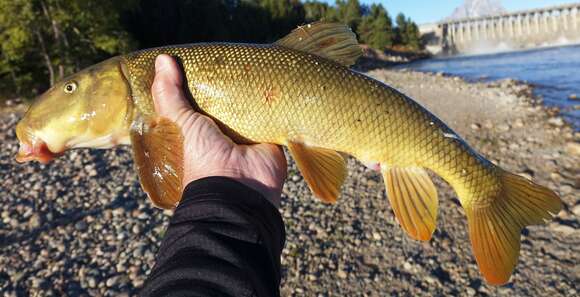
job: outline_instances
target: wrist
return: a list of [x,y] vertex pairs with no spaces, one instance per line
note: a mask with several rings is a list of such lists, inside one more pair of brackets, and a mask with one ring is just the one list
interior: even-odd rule
[[212,177],[225,177],[234,180],[256,191],[269,201],[276,207],[280,207],[280,198],[282,190],[281,185],[273,185],[254,176],[247,175],[242,170],[235,168],[237,169],[219,168],[221,169],[203,171],[203,174],[192,174],[184,176],[184,188],[190,183],[202,179]]

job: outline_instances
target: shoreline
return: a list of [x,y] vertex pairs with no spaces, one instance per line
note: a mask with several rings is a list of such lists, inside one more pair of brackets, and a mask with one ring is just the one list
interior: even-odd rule
[[[282,259],[282,296],[357,296],[409,295],[414,296],[454,295],[471,296],[572,296],[578,294],[576,285],[580,280],[580,206],[580,134],[572,131],[561,118],[542,106],[534,103],[529,86],[511,82],[499,83],[469,83],[461,78],[389,69],[376,69],[367,73],[410,95],[437,115],[459,133],[475,149],[504,169],[526,176],[558,192],[565,204],[564,210],[548,225],[530,227],[523,233],[520,259],[511,283],[501,287],[489,286],[483,281],[473,258],[465,224],[466,220],[453,191],[439,177],[434,180],[439,192],[439,214],[437,231],[429,242],[412,241],[400,228],[387,201],[381,176],[353,159],[348,160],[348,176],[337,205],[326,205],[313,198],[293,162],[289,160],[289,174],[283,190],[281,214],[286,223],[287,240]],[[0,292],[9,295],[59,294],[116,296],[137,294],[154,262],[154,257],[171,213],[153,208],[138,184],[129,149],[124,147],[111,150],[73,150],[49,165],[33,163],[25,165],[17,164],[13,158],[19,148],[13,130],[18,118],[15,112],[0,112],[0,139],[3,144],[0,161],[3,176],[0,200],[0,242],[4,248],[0,252],[0,271],[8,281],[0,285]]]
[[[542,106],[551,113],[557,113],[559,117],[566,122],[566,124],[577,132],[580,132],[580,118],[566,115],[565,112],[571,112],[580,108],[580,105],[563,106],[562,103],[555,103],[553,102],[548,105],[542,95],[537,93],[536,89],[541,88],[549,88],[550,86],[531,82],[511,77],[506,78],[492,79],[486,76],[481,76],[477,78],[472,78],[443,71],[436,72],[430,71],[423,71],[405,67],[405,65],[416,62],[420,62],[423,60],[411,61],[413,62],[399,64],[389,67],[389,69],[397,71],[408,71],[444,77],[448,77],[454,79],[460,79],[469,84],[486,84],[490,85],[503,84],[525,85],[529,90],[529,94],[527,96],[529,101]],[[574,96],[577,94],[572,94],[569,96]]]

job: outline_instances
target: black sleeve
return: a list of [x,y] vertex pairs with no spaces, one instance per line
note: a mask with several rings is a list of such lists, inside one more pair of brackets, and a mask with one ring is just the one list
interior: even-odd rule
[[285,240],[285,232],[283,222],[277,209],[258,192],[236,181],[222,177],[209,177],[190,183],[185,189],[182,200],[176,209],[157,255],[156,263],[139,296],[280,296],[279,287],[281,278],[280,257]]

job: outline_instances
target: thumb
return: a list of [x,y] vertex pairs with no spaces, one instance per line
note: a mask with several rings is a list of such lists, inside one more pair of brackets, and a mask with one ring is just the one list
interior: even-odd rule
[[165,117],[173,121],[184,111],[192,109],[190,104],[187,100],[182,90],[183,80],[181,72],[175,60],[168,55],[162,54],[157,57],[155,63],[155,77],[151,88],[155,109],[158,115]]

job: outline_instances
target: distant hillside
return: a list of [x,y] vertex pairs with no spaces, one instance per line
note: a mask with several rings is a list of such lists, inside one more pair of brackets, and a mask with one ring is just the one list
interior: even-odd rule
[[501,4],[500,0],[465,0],[463,4],[455,9],[451,15],[445,19],[449,20],[452,19],[457,19],[479,17],[491,15],[499,14],[507,12],[505,8]]

